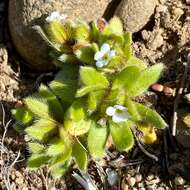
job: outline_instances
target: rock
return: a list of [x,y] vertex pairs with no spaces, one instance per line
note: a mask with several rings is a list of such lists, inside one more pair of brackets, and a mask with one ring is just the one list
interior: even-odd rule
[[175,177],[174,181],[176,186],[177,184],[178,186],[183,185],[185,184],[185,180],[180,176],[176,176],[178,177]]
[[154,12],[154,11],[156,4],[156,0],[127,0],[123,0],[119,5],[116,10],[115,14],[119,17],[120,17],[124,24],[125,29],[133,33],[133,32],[137,32],[143,28],[148,22],[151,16]]
[[108,183],[110,186],[114,186],[118,181],[119,180],[119,176],[118,176],[117,172],[116,172],[113,170],[108,169],[106,172],[107,172],[107,179]]
[[127,183],[131,186],[129,187],[133,187],[135,185],[136,181],[137,180],[133,177],[130,177],[127,181],[129,182]]
[[74,0],[65,1],[61,0],[27,0],[29,1],[21,0],[9,0],[9,27],[13,42],[17,50],[27,63],[28,66],[36,70],[41,71],[45,71],[50,70],[54,67],[50,60],[48,54],[48,47],[45,43],[41,37],[31,26],[38,24],[43,24],[45,17],[54,11],[58,11],[66,16],[67,19],[78,20],[84,20],[88,22],[103,16],[109,2],[108,0],[82,0],[78,1]]
[[135,178],[137,183],[141,181],[142,181],[142,175],[140,174],[136,174]]

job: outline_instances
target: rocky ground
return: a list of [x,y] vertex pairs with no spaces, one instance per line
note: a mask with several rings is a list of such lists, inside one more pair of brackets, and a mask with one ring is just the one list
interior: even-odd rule
[[[9,34],[7,16],[7,1],[0,1],[0,189],[25,190],[59,189],[62,190],[83,189],[76,180],[76,175],[81,173],[73,166],[66,176],[58,180],[53,180],[48,172],[47,168],[40,169],[37,171],[29,171],[26,167],[26,160],[29,154],[23,136],[15,132],[12,128],[13,123],[10,112],[12,108],[16,107],[22,103],[22,98],[34,91],[37,87],[40,75],[32,72],[23,65],[23,61],[16,52]],[[91,160],[88,172],[91,179],[98,189],[125,190],[131,189],[134,190],[190,190],[190,150],[185,148],[169,135],[168,131],[159,134],[159,140],[155,145],[143,147],[148,151],[143,151],[138,145],[128,154],[121,154],[112,149],[108,151],[107,157],[99,161]],[[133,35],[134,45],[133,43],[134,52],[138,57],[151,64],[162,62],[166,65],[168,69],[160,83],[171,87],[175,90],[179,86],[184,75],[185,68],[182,63],[187,62],[187,55],[190,51],[190,0],[159,0],[153,14],[148,22],[142,29],[138,29]],[[162,93],[158,93],[152,92],[154,99],[154,106],[163,113],[168,123],[171,123],[173,111],[173,106],[176,100],[175,97]],[[183,89],[189,90],[190,79],[188,74]],[[189,107],[181,100],[179,108],[187,109]],[[155,162],[155,156],[160,158]],[[88,180],[88,175],[83,177]],[[186,141],[188,145],[188,134]],[[151,155],[147,156],[148,152]],[[137,14],[144,14],[142,12]]]

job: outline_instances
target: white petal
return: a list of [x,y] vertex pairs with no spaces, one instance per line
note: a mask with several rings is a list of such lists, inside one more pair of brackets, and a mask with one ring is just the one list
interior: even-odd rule
[[121,121],[126,121],[128,118],[128,114],[127,110],[123,111],[117,111],[117,109],[113,117],[115,117],[118,121],[123,122]]
[[123,110],[127,110],[127,108],[123,106],[119,105],[115,105],[114,108],[115,108],[122,111]]
[[98,61],[103,58],[104,54],[102,52],[98,51],[99,52],[96,52],[94,56],[94,60]]
[[104,54],[109,52],[110,50],[110,45],[106,43],[104,43],[101,47],[101,52]]
[[113,115],[112,117],[112,121],[116,123],[119,123],[124,121],[126,120],[122,118],[117,115]]
[[115,108],[110,106],[110,108],[109,106],[106,110],[106,114],[109,116],[113,116],[115,113],[116,109]]
[[115,57],[115,53],[116,55],[115,50],[111,50],[109,53],[109,57],[111,58]]
[[96,66],[99,68],[101,68],[108,64],[108,61],[104,60],[100,60],[96,62]]
[[49,15],[46,19],[47,22],[58,21],[60,21],[66,18],[66,15],[62,15],[57,11],[55,11],[50,14],[52,15]]

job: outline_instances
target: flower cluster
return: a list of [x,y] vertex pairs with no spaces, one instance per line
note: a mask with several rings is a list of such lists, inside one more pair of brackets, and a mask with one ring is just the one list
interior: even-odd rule
[[[17,108],[13,113],[16,120],[15,128],[20,131],[24,131],[30,139],[29,148],[31,152],[31,156],[28,160],[28,166],[33,169],[45,165],[49,166],[53,176],[60,177],[66,172],[73,159],[81,170],[86,170],[88,163],[88,156],[99,157],[104,156],[108,137],[111,137],[113,145],[120,151],[128,151],[134,146],[134,138],[131,128],[137,128],[137,130],[144,130],[144,134],[149,143],[156,139],[155,127],[161,129],[167,126],[165,122],[156,111],[146,106],[134,101],[136,96],[140,96],[148,90],[148,88],[158,80],[163,69],[163,65],[159,64],[149,67],[140,60],[133,56],[131,46],[131,34],[124,32],[121,21],[115,17],[108,23],[103,20],[99,21],[95,21],[90,24],[82,22],[77,23],[69,22],[61,23],[66,18],[57,12],[54,12],[46,18],[46,23],[41,32],[51,48],[50,54],[59,70],[54,79],[46,85],[40,85],[38,92],[24,99],[25,107]],[[149,138],[150,133],[154,138]]]

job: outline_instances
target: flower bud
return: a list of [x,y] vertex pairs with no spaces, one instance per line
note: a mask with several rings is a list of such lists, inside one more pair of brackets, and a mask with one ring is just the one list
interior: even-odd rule
[[151,87],[154,91],[161,92],[163,91],[164,87],[163,85],[156,83],[151,86]]

